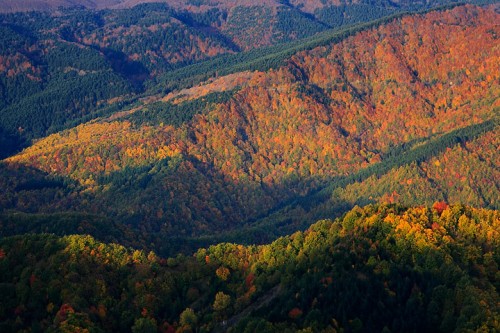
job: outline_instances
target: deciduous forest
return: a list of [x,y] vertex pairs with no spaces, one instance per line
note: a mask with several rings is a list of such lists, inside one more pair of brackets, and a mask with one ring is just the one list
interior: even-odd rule
[[6,2],[0,22],[0,332],[494,332],[500,330],[500,249],[500,61],[500,7],[497,1],[474,1],[470,4],[456,4],[451,1],[264,1],[259,5],[234,0],[151,3],[94,2],[75,7],[61,1],[58,7],[39,12],[35,0],[18,8]]

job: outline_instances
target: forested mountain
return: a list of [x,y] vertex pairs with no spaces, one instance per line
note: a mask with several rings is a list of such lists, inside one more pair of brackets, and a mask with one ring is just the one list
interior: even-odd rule
[[224,332],[436,332],[475,331],[494,332],[499,330],[499,263],[500,217],[498,212],[440,203],[431,209],[422,207],[407,209],[397,205],[357,207],[340,219],[319,221],[305,231],[281,238],[269,245],[248,247],[226,243],[197,251],[193,256],[161,259],[154,254],[99,242],[88,236],[27,235],[0,239],[0,291],[4,297],[1,301],[0,322],[2,332],[32,331],[63,332]]
[[458,1],[452,0],[430,0],[424,1],[398,0],[394,1],[382,0],[307,0],[262,0],[257,2],[246,0],[218,0],[216,1],[206,0],[96,0],[92,1],[88,0],[27,0],[23,1],[7,0],[0,0],[0,12],[45,11],[52,11],[64,8],[108,9],[118,9],[131,8],[144,3],[165,3],[174,8],[196,12],[204,12],[215,8],[217,9],[228,10],[233,8],[258,7],[274,8],[278,6],[284,6],[298,10],[306,13],[313,14],[323,10],[330,10],[335,7],[340,9],[359,8],[377,10],[385,10],[404,9],[406,10],[427,8],[443,4],[458,3]]
[[[50,133],[72,126],[77,122],[87,121],[100,115],[115,112],[135,99],[137,94],[143,91],[145,82],[165,71],[223,53],[236,51],[236,47],[229,41],[215,33],[207,33],[177,18],[178,14],[164,5],[150,5],[132,10],[99,12],[70,11],[57,15],[45,13],[13,14],[0,16],[0,37],[2,41],[0,48],[0,128],[7,134],[21,141],[42,137]],[[2,149],[3,155],[10,153]]]
[[[397,18],[388,23],[294,55],[281,68],[248,73],[226,85],[226,92],[209,92],[227,83],[224,78],[199,86],[191,99],[183,94],[165,101],[145,102],[116,117],[90,122],[40,140],[21,153],[6,160],[5,170],[26,166],[59,178],[60,186],[19,187],[22,177],[11,176],[5,187],[6,208],[35,213],[67,210],[118,217],[149,234],[199,236],[270,223],[268,215],[278,210],[280,225],[286,228],[303,224],[303,212],[295,209],[293,218],[284,219],[280,209],[297,200],[324,202],[324,196],[332,196],[339,213],[358,203],[402,201],[407,204],[431,204],[437,199],[498,209],[499,172],[496,152],[498,148],[498,56],[500,51],[497,36],[499,14],[493,9],[466,6],[440,12]],[[48,191],[58,199],[47,201],[38,199]],[[321,189],[322,200],[313,197]]]
[[492,332],[499,331],[500,199],[500,9],[499,4],[450,6],[418,13],[401,13],[448,3],[444,1],[264,1],[257,6],[247,1],[218,0],[141,4],[137,1],[79,3],[96,10],[77,8],[0,15],[0,322],[0,332]]
[[[424,3],[363,2],[351,3],[266,1],[258,4],[246,1],[199,2],[171,1],[164,3],[139,4],[135,2],[108,1],[100,2],[71,2],[66,6],[60,2],[44,2],[32,9],[60,9],[51,11],[5,14],[0,14],[0,142],[7,142],[0,149],[0,157],[5,157],[25,146],[30,145],[30,141],[95,118],[113,113],[147,95],[159,85],[165,90],[179,80],[173,79],[163,87],[164,76],[179,68],[208,59],[302,39],[328,30],[371,20],[403,11],[425,9],[453,2],[441,0]],[[15,6],[26,5],[28,9],[37,2],[16,1]],[[11,11],[9,3],[0,0],[0,9]],[[118,4],[121,9],[86,10],[85,7],[94,9],[111,8]],[[268,54],[273,50],[264,50],[262,54]],[[478,4],[488,1],[471,1]],[[219,62],[229,61],[219,57]]]

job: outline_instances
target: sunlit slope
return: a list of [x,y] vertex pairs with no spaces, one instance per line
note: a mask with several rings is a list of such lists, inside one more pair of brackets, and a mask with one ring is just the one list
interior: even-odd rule
[[[216,221],[221,225],[232,224],[255,217],[283,201],[326,184],[335,177],[348,175],[385,160],[393,150],[405,144],[409,147],[429,137],[437,137],[452,130],[487,121],[498,112],[499,74],[498,14],[494,10],[475,7],[460,7],[450,11],[429,13],[424,16],[404,17],[381,27],[362,32],[339,43],[300,53],[292,57],[284,67],[264,73],[256,72],[239,88],[222,98],[208,97],[175,106],[162,102],[144,106],[127,118],[116,121],[93,122],[42,139],[21,153],[7,160],[11,164],[18,163],[76,180],[91,191],[89,199],[123,193],[124,212],[130,203],[125,192],[119,192],[120,182],[134,186],[140,181],[149,198],[135,197],[131,213],[149,221],[162,220],[167,226],[192,221],[207,226]],[[191,113],[184,121],[173,121],[176,112]],[[120,211],[120,201],[111,209]],[[198,196],[199,204],[188,202]],[[148,112],[156,112],[154,118],[148,118]],[[178,212],[171,212],[174,201]]]
[[0,286],[3,296],[0,323],[3,333],[34,327],[44,331],[107,331],[138,332],[162,330],[171,331],[293,332],[304,329],[320,332],[350,331],[365,332],[381,331],[444,332],[469,330],[499,331],[498,301],[500,220],[499,212],[456,205],[438,204],[435,208],[388,206],[357,207],[340,219],[319,221],[304,232],[298,232],[263,246],[245,246],[226,243],[200,250],[192,256],[163,259],[150,252],[138,251],[118,245],[101,243],[88,236],[26,235],[0,239]]

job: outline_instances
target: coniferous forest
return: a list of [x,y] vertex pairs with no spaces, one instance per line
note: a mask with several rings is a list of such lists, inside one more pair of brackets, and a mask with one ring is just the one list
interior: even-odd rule
[[0,1],[0,332],[493,332],[500,332],[500,42],[500,4],[496,1],[318,1],[172,0],[153,3],[114,1]]

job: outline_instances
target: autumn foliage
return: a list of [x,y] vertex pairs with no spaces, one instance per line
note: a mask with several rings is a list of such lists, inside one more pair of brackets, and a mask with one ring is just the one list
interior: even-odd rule
[[[382,331],[385,326],[392,331],[409,331],[426,332],[437,326],[444,330],[480,329],[497,331],[498,294],[495,290],[498,272],[498,259],[495,254],[500,242],[500,212],[451,204],[438,215],[432,208],[420,207],[407,208],[397,205],[356,207],[339,219],[319,221],[303,232],[298,232],[262,246],[223,243],[199,250],[193,255],[166,259],[170,265],[158,265],[163,260],[152,254],[114,244],[102,243],[89,236],[26,235],[2,238],[0,245],[6,255],[0,262],[0,276],[2,292],[10,297],[3,299],[4,314],[0,319],[0,324],[20,328],[31,327],[34,323],[44,330],[64,330],[75,332],[89,330],[134,331],[210,331],[225,324],[239,333],[261,324],[277,332],[289,329],[353,329],[360,326],[372,331]],[[221,271],[230,271],[225,280],[221,280]],[[30,276],[36,276],[36,280],[29,284]],[[471,311],[475,316],[463,315]]]
[[438,214],[440,214],[446,209],[449,207],[447,203],[442,201],[434,203],[433,208]]
[[[337,43],[296,54],[282,67],[266,72],[245,73],[238,82],[238,76],[216,80],[201,87],[218,90],[226,84],[239,86],[228,102],[209,104],[189,121],[178,126],[130,122],[126,119],[92,122],[46,137],[7,161],[13,166],[20,164],[72,179],[82,186],[82,191],[68,199],[78,209],[96,213],[105,210],[122,216],[131,212],[138,213],[146,224],[161,222],[165,229],[186,233],[224,227],[258,216],[285,201],[323,186],[336,177],[347,176],[384,161],[395,148],[427,140],[453,130],[480,123],[494,115],[495,102],[490,103],[498,91],[498,81],[496,37],[498,14],[492,9],[464,6],[452,10],[403,17],[385,25],[364,31]],[[463,197],[461,185],[478,176],[466,174],[466,163],[447,163],[454,172],[441,170],[435,165],[422,165],[421,170],[407,172],[401,186],[431,193],[453,187]],[[379,202],[403,202],[410,192],[392,189],[380,194]],[[137,184],[136,196],[119,194],[125,183]],[[493,147],[487,151],[495,151],[498,141],[494,132],[482,139]],[[443,185],[436,190],[419,180],[430,177]],[[486,195],[486,205],[494,205],[495,187],[488,186],[493,192]],[[467,151],[446,154],[447,159],[460,160],[460,153],[472,157]],[[482,205],[480,195],[473,194],[464,201]],[[477,188],[486,179],[473,183],[471,193],[479,193]],[[189,92],[202,99],[205,92],[198,90]],[[147,103],[134,112],[147,112]],[[484,164],[481,172],[493,173]],[[159,197],[162,203],[147,198]],[[484,156],[494,162],[495,156]],[[188,226],[178,226],[181,220]]]

